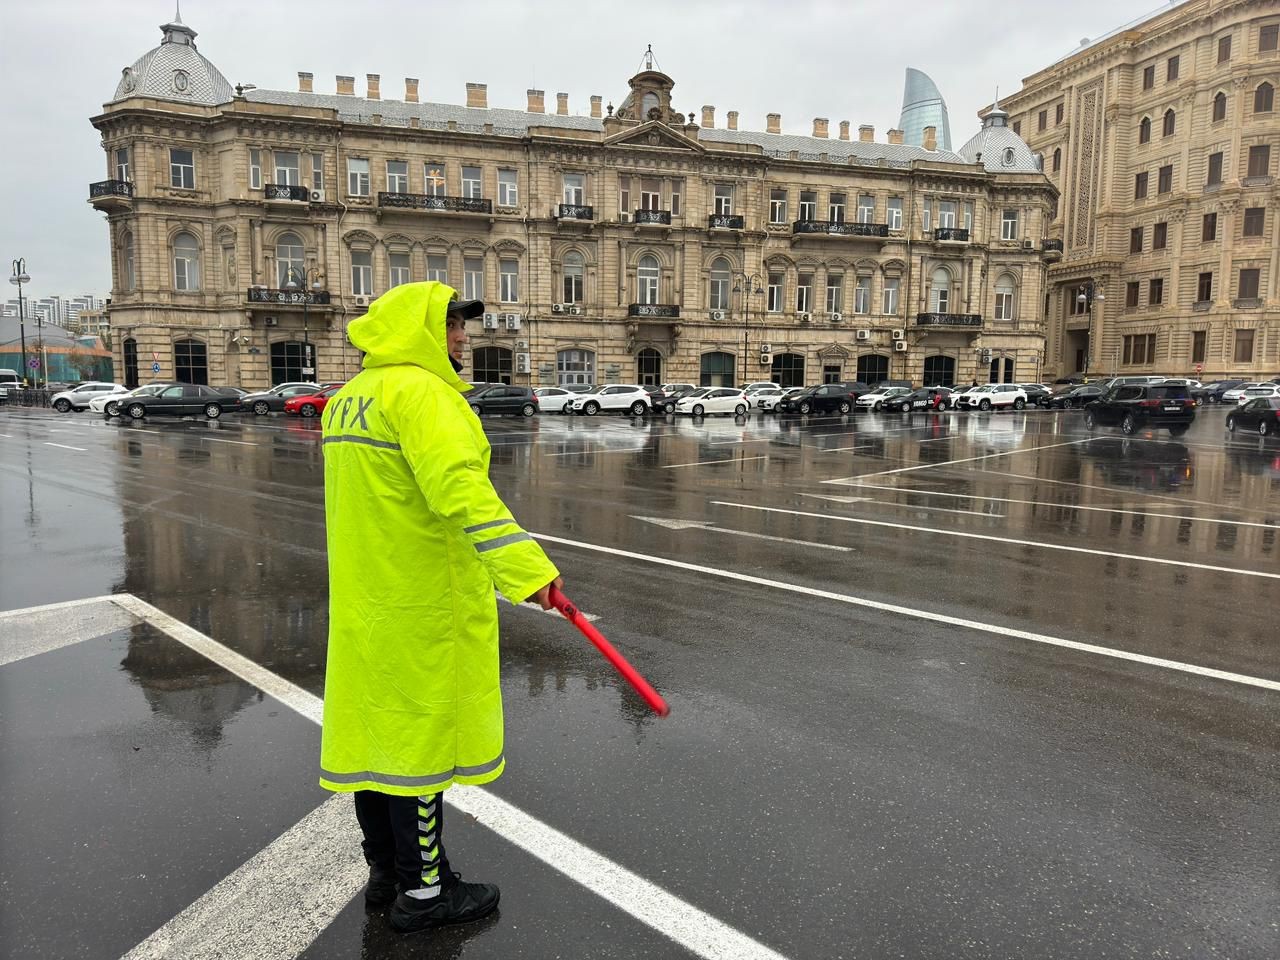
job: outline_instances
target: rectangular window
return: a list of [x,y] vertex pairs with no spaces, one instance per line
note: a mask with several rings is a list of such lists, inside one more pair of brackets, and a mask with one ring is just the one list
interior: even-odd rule
[[1152,250],[1161,250],[1166,248],[1167,244],[1167,222],[1159,222],[1154,225],[1153,231],[1152,246]]
[[373,294],[372,279],[372,255],[370,251],[352,250],[351,255],[351,267],[352,271],[351,282],[353,295],[369,296]]
[[1191,363],[1204,363],[1207,352],[1207,331],[1193,331],[1191,355]]
[[942,229],[954,228],[956,225],[956,213],[957,209],[955,201],[941,201],[939,204],[938,227]]
[[1130,235],[1130,242],[1129,253],[1136,254],[1143,252],[1144,234],[1144,227],[1131,228]]
[[311,156],[311,186],[313,190],[323,190],[325,186],[323,158],[323,154],[314,152]]
[[[874,195],[860,195],[858,199],[857,214],[858,223],[870,223],[874,222],[876,201]],[[900,219],[900,200],[899,202],[899,221]]]
[[642,178],[640,189],[641,209],[647,211],[656,211],[661,209],[661,180],[654,178]]
[[1227,35],[1219,39],[1218,44],[1217,63],[1223,63],[1229,61],[1231,57],[1231,36]]
[[902,229],[903,219],[903,200],[899,197],[889,197],[887,205],[887,215],[889,229],[897,231]]
[[1216,212],[1204,214],[1202,220],[1202,242],[1211,242],[1216,240],[1216,228],[1217,216]]
[[1055,112],[1055,126],[1061,124],[1064,119],[1064,104],[1060,103],[1056,105]]
[[519,264],[518,260],[504,259],[500,261],[500,271],[499,300],[504,303],[519,303]]
[[566,256],[562,266],[564,302],[571,304],[581,303],[584,298],[584,264],[580,255],[578,256]]
[[931,203],[926,199],[923,205],[921,221],[922,231],[927,235],[931,230]]
[[799,212],[799,219],[802,221],[812,221],[816,219],[816,192],[812,191],[802,191],[800,195]]
[[389,160],[386,165],[387,193],[405,194],[409,191],[408,161]]
[[1237,298],[1242,299],[1256,299],[1259,295],[1259,288],[1260,270],[1256,268],[1240,269],[1239,276]]
[[774,224],[782,224],[787,222],[787,191],[783,189],[773,188],[770,192],[769,223]]
[[670,212],[674,218],[681,216],[683,184],[682,179],[671,180],[671,195]]
[[1270,147],[1266,144],[1262,144],[1249,147],[1247,177],[1266,177],[1269,172]]
[[519,205],[517,171],[510,169],[498,169],[498,192],[497,205],[504,207],[515,207]]
[[829,199],[828,221],[839,223],[844,222],[845,217],[846,195],[842,193],[831,193]]
[[1207,185],[1213,185],[1222,184],[1223,155],[1220,151],[1209,155],[1208,160]]
[[1013,320],[1013,292],[997,290],[995,297],[995,320]]
[[427,161],[424,165],[424,191],[427,196],[446,196],[446,185],[445,166],[443,162]]
[[1174,55],[1167,59],[1166,82],[1172,82],[1177,80],[1179,76],[1180,58],[1178,55]]
[[1210,271],[1199,273],[1197,284],[1197,301],[1203,303],[1211,301],[1213,297],[1213,273]]
[[628,176],[620,176],[618,193],[619,207],[620,213],[631,214],[631,178]]
[[1159,305],[1163,303],[1163,291],[1164,283],[1163,278],[1153,278],[1149,280],[1148,289],[1148,305]]
[[479,199],[483,197],[482,180],[482,172],[480,167],[472,166],[462,166],[462,194],[463,198]]
[[1254,329],[1236,329],[1234,343],[1234,362],[1238,364],[1253,363]]
[[799,312],[809,312],[811,309],[813,276],[808,274],[801,274],[798,279],[796,309]]
[[274,183],[278,185],[301,186],[300,159],[300,154],[293,151],[275,151],[273,156],[275,168],[274,175]]
[[484,299],[483,258],[464,258],[463,265],[464,272],[463,297],[467,299]]
[[716,183],[714,187],[714,193],[713,210],[714,214],[725,216],[732,215],[733,211],[734,188],[732,184]]
[[[1083,288],[1079,287],[1069,288],[1067,300],[1068,306],[1068,314],[1072,316],[1085,315],[1088,311],[1088,304],[1087,297],[1083,296]],[[1136,284],[1129,284],[1126,293],[1126,306],[1136,306],[1137,301]],[[1133,297],[1128,297],[1131,292]]]
[[585,205],[585,174],[563,174],[563,203],[570,205]]
[[830,274],[828,277],[826,295],[826,310],[828,314],[843,312],[843,287],[844,279],[842,274]]
[[170,158],[170,183],[173,188],[194,190],[195,186],[194,181],[194,156],[193,151],[173,148],[169,150]]
[[1280,37],[1280,24],[1269,24],[1261,27],[1259,31],[1259,35],[1258,52],[1267,52],[1276,51]]
[[1166,165],[1159,168],[1158,175],[1158,194],[1164,194],[1172,191],[1172,185],[1173,169],[1172,165]]
[[871,310],[870,302],[871,296],[871,277],[864,275],[856,278],[854,305],[854,313],[861,315],[869,314]]
[[1243,226],[1243,237],[1259,237],[1264,236],[1265,207],[1254,207],[1244,209]]
[[448,283],[447,255],[428,255],[427,260],[427,280]]
[[1123,344],[1122,363],[1128,365],[1144,365],[1154,363],[1156,359],[1156,348],[1157,334],[1150,334],[1132,335],[1123,337]]
[[351,157],[347,161],[348,175],[348,194],[352,196],[369,196],[370,190],[370,168],[368,159]]
[[390,286],[393,287],[408,283],[411,281],[410,253],[390,253],[389,258]]
[[784,275],[780,274],[770,273],[768,277],[767,292],[767,311],[771,313],[782,313],[783,307]]
[[1147,197],[1148,191],[1148,173],[1144,171],[1135,175],[1134,199],[1143,199]]
[[1007,241],[1016,240],[1018,237],[1018,211],[1015,209],[1005,209],[1002,214],[1001,233],[1001,239]]
[[129,148],[123,148],[115,150],[115,179],[119,181],[131,182],[130,169]]
[[1126,283],[1126,308],[1135,308],[1139,305],[1140,295],[1140,282],[1134,281]]
[[1142,74],[1142,88],[1144,91],[1154,88],[1155,66],[1151,65],[1144,68]]
[[882,298],[882,314],[887,315],[896,315],[898,311],[899,294],[901,281],[900,277],[885,277]]
[[1042,110],[1038,112],[1037,127],[1038,131],[1045,131],[1047,128],[1047,116],[1048,118],[1047,110]]
[[249,182],[250,188],[256,190],[262,188],[262,179],[261,150],[257,148],[251,148],[249,151]]

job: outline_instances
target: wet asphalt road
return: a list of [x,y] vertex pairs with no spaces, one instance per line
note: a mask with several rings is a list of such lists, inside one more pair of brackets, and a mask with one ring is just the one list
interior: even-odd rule
[[[786,957],[1274,958],[1280,954],[1280,649],[1275,623],[1280,590],[1280,442],[1225,436],[1222,409],[1206,407],[1187,436],[1087,434],[1076,412],[682,420],[536,418],[488,420],[496,486],[565,573],[568,592],[672,703],[672,717],[657,721],[565,623],[527,608],[502,609],[508,767],[493,793]],[[147,624],[78,626],[90,640],[0,665],[0,950],[5,956],[116,957],[125,953],[320,804],[317,727]],[[127,423],[0,408],[0,610],[120,593],[131,593],[312,693],[322,695],[326,616],[321,454],[316,423],[281,419]],[[456,868],[503,885],[501,914],[481,925],[399,940],[355,899],[299,955],[307,957],[681,957],[693,954],[485,828],[454,816],[445,839]],[[19,632],[59,627],[0,618],[0,657]]]

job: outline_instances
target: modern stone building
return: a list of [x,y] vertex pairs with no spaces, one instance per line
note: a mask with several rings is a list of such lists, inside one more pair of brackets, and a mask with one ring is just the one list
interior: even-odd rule
[[[163,42],[124,71],[114,97],[92,121],[103,137],[108,179],[90,186],[90,202],[108,216],[114,270],[110,320],[115,351],[127,381],[158,376],[256,387],[289,379],[350,377],[360,365],[344,329],[380,293],[405,280],[440,279],[487,302],[491,314],[472,332],[472,377],[537,384],[593,381],[734,383],[765,378],[787,383],[890,378],[939,383],[1038,378],[1043,364],[1042,308],[1046,270],[1042,242],[1057,193],[1024,143],[992,122],[958,153],[939,149],[932,130],[921,147],[906,145],[897,130],[878,143],[872,129],[814,119],[811,137],[783,135],[780,116],[770,113],[764,133],[741,129],[734,111],[718,126],[713,106],[682,113],[672,99],[674,81],[650,62],[619,91],[618,106],[592,96],[588,115],[574,115],[564,93],[551,105],[534,89],[522,111],[489,106],[485,84],[468,83],[465,107],[424,101],[418,79],[406,79],[393,100],[373,74],[358,97],[354,77],[338,76],[334,93],[315,92],[312,75],[300,72],[297,91],[233,88],[195,46],[195,31],[175,21],[162,27]],[[998,134],[1002,149],[984,152],[984,143]]]
[[1049,372],[1167,373],[1211,377],[1269,377],[1280,371],[1280,223],[1277,218],[1276,172],[1280,156],[1280,119],[1274,96],[1280,81],[1280,7],[1266,0],[1188,0],[1081,46],[1065,58],[1024,80],[1022,89],[1004,101],[1015,130],[1045,158],[1045,169],[1062,195],[1049,235],[1064,252],[1050,268],[1046,318]]

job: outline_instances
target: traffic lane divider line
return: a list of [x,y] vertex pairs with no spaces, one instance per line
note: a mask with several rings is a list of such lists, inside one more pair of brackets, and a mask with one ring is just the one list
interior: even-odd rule
[[952,514],[969,515],[997,519],[1006,518],[1005,514],[982,511],[946,508],[903,503],[875,499],[870,497],[851,497],[829,496],[802,492],[801,496],[847,504],[864,503],[875,506],[881,506],[928,512],[940,512]]
[[87,448],[82,448],[49,441],[44,441],[44,445],[55,447],[78,452],[87,452]]
[[669,469],[683,467],[724,464],[729,463],[742,463],[751,461],[764,460],[769,459],[768,455],[763,455],[754,457],[732,458],[693,462],[663,465],[661,469]]
[[1280,693],[1280,682],[1192,664],[1067,639],[874,600],[666,558],[530,531],[537,540],[708,575],[895,614],[926,621],[946,624],[976,631],[1058,647],[1263,689]]
[[1037,477],[1030,475],[982,470],[980,467],[977,472],[989,472],[998,477],[1028,481],[1035,483],[1048,483],[1101,491],[1117,496],[1136,496],[1141,498],[1162,501],[1177,505],[1193,505],[1210,507],[1220,509],[1232,509],[1243,513],[1264,514],[1261,509],[1242,506],[1226,506],[1221,503],[1171,496],[1134,490],[1123,490],[1094,484]]
[[920,464],[869,473],[846,478],[821,481],[830,484],[852,484],[865,477],[883,476],[992,459],[1088,442],[1090,438],[1081,439],[1031,447],[1027,447],[979,456],[935,463]]

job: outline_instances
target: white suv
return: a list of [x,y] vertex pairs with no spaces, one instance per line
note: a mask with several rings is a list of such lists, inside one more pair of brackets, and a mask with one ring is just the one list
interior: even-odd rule
[[1020,411],[1025,408],[1027,401],[1026,391],[1019,384],[987,384],[971,388],[960,395],[956,401],[956,408],[961,409],[977,409],[986,411],[996,408],[1012,408]]
[[52,397],[51,405],[57,412],[64,413],[74,410],[79,411],[87,409],[91,400],[104,394],[117,393],[122,394],[127,392],[127,388],[118,384],[103,382],[87,382],[73,389],[57,393]]
[[606,384],[596,388],[591,392],[575,396],[571,403],[571,412],[594,416],[602,411],[626,411],[635,416],[640,416],[646,413],[650,406],[649,392],[640,385]]

